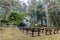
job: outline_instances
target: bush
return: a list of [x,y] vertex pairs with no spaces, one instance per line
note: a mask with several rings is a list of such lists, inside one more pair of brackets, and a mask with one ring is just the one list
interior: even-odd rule
[[20,13],[15,11],[11,11],[11,14],[9,15],[7,24],[10,25],[11,25],[13,21],[13,25],[18,25],[19,23],[23,23],[24,17],[30,14],[21,12]]
[[8,18],[8,23],[6,24],[12,24],[12,21],[14,25],[18,25],[19,23],[23,22],[23,19],[24,17],[22,13],[14,12],[16,11],[11,11],[11,13]]

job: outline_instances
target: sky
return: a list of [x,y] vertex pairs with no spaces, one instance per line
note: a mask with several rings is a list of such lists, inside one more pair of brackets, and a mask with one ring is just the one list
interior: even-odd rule
[[22,1],[28,6],[29,6],[28,2],[27,4],[28,0],[20,0],[18,1]]
[[[27,4],[27,1],[29,0],[19,0],[22,1]],[[45,2],[42,0],[40,0],[43,4]],[[38,1],[40,1],[38,0],[36,0]]]
[[27,3],[28,0],[20,0],[18,1],[24,1],[22,2]]

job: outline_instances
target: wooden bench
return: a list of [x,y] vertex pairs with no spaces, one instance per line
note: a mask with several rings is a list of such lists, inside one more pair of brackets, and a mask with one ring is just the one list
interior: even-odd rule
[[47,34],[51,35],[53,32],[54,34],[58,33],[58,30],[54,28],[53,28],[41,27],[43,28],[37,27],[28,28],[22,27],[24,28],[20,28],[23,30],[23,34],[25,30],[27,35],[28,34],[30,30],[32,34],[32,38],[34,36],[34,32],[38,32],[37,33],[39,37],[40,35],[41,30],[43,34],[45,30],[45,34],[47,35]]
[[49,32],[50,36],[53,32],[53,34],[57,34],[58,33],[58,29],[52,28],[45,28],[45,32],[46,36]]
[[32,34],[32,37],[34,37],[34,32],[37,32],[38,36],[40,36],[40,31],[41,29],[37,27],[29,28],[27,28],[23,27],[22,29],[24,33],[25,30],[27,35],[28,34],[30,30]]

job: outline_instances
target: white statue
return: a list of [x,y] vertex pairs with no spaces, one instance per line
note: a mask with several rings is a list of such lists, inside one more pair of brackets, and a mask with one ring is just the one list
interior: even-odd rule
[[31,26],[31,24],[28,19],[24,18],[23,22],[24,22],[26,28],[30,28]]

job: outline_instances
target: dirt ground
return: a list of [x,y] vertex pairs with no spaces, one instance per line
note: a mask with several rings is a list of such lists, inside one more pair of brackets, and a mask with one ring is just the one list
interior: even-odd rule
[[60,32],[59,34],[47,35],[46,35],[42,33],[41,32],[40,36],[37,36],[35,33],[35,37],[32,37],[31,34],[26,35],[26,33],[24,33],[17,28],[4,28],[2,29],[4,30],[0,29],[0,40],[60,40]]

